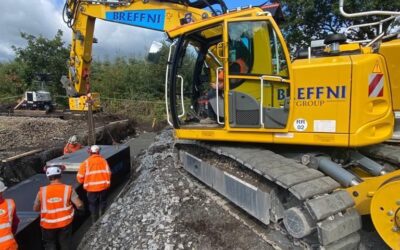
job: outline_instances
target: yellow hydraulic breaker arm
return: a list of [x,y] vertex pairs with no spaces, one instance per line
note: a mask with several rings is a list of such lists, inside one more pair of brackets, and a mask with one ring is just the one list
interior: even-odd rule
[[[154,1],[150,0],[136,1],[127,0],[111,1],[99,1],[67,0],[63,12],[64,21],[72,29],[73,33],[69,64],[69,77],[62,80],[64,86],[67,90],[67,94],[70,98],[69,102],[70,106],[70,110],[80,111],[81,110],[87,110],[87,94],[91,93],[91,97],[94,101],[93,110],[100,109],[99,95],[90,91],[90,67],[92,59],[92,44],[97,42],[93,35],[95,26],[95,22],[97,18],[107,21],[119,23],[153,30],[162,31],[168,30],[189,23],[208,18],[212,15],[216,15],[226,11],[226,6],[222,0],[200,1],[191,1],[187,0],[179,1],[172,0],[168,1]],[[215,4],[220,5],[219,11],[214,9]],[[207,7],[212,11],[204,10]]]

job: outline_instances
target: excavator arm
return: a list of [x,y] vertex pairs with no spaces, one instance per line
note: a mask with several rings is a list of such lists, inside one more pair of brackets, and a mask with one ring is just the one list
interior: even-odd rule
[[[182,25],[207,18],[213,15],[217,15],[227,11],[226,6],[222,0],[212,0],[192,1],[186,0],[154,1],[150,0],[136,1],[127,0],[101,1],[67,0],[64,7],[63,16],[65,23],[72,29],[73,33],[69,63],[69,78],[63,77],[62,82],[67,91],[71,110],[87,110],[86,99],[88,94],[91,93],[90,82],[90,67],[92,59],[92,44],[98,42],[93,36],[96,19],[119,23],[159,31],[163,31],[178,27]],[[100,108],[98,94],[93,93],[92,98],[96,100],[93,109],[96,110]],[[214,6],[219,5],[217,9]]]

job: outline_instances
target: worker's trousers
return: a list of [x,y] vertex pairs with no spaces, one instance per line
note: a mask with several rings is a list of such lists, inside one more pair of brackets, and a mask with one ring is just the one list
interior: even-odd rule
[[71,248],[72,227],[72,223],[71,223],[67,226],[62,228],[52,229],[46,229],[42,228],[42,238],[44,245],[44,249],[47,250],[54,250],[58,249],[65,250],[70,250]]
[[104,213],[107,203],[106,198],[107,200],[107,190],[102,190],[104,191],[96,192],[87,192],[87,196],[88,200],[89,210],[92,214],[96,214],[97,217],[101,210],[101,213]]

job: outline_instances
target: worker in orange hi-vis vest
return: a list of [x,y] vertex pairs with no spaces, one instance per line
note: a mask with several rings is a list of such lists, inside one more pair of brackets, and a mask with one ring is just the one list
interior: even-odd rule
[[82,148],[84,147],[78,142],[77,136],[74,135],[70,137],[67,144],[65,145],[64,150],[64,155],[73,153]]
[[87,192],[88,203],[91,214],[92,224],[105,212],[106,205],[107,191],[110,186],[111,180],[111,172],[107,162],[100,154],[100,147],[96,145],[92,145],[88,151],[90,155],[88,159],[81,163],[79,170],[77,174],[77,181],[83,185],[83,187]]
[[19,249],[16,241],[14,238],[14,234],[16,233],[19,222],[16,212],[16,208],[15,203],[13,199],[3,199],[3,193],[7,188],[4,183],[0,181],[0,249],[5,250],[10,250]]
[[74,216],[74,209],[73,204],[79,210],[84,211],[84,207],[82,202],[75,191],[70,185],[66,185],[61,182],[61,174],[64,166],[56,165],[45,167],[46,175],[51,183],[47,186],[41,187],[38,193],[33,206],[34,211],[40,212],[40,225],[42,229],[42,239],[44,243],[44,248],[47,250],[56,250],[58,244],[62,250],[67,250],[71,249],[72,223]]

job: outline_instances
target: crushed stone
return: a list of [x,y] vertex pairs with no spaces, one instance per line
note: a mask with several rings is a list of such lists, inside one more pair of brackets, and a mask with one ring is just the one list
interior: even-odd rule
[[199,185],[193,185],[192,181],[184,176],[182,167],[176,159],[177,155],[173,148],[173,138],[171,130],[166,130],[156,137],[156,141],[140,158],[140,173],[136,180],[132,182],[124,194],[114,201],[108,210],[86,234],[78,249],[205,249],[273,249],[263,239],[255,234],[247,227],[224,210],[204,193]]

